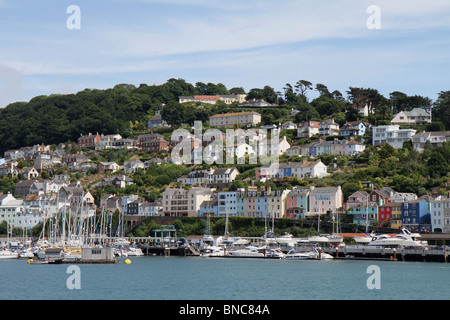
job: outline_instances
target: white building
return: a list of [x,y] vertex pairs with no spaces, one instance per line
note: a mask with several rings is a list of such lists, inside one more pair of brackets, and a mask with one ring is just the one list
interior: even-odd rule
[[161,203],[153,202],[155,203],[149,203],[145,202],[140,206],[139,211],[140,215],[147,216],[156,216],[161,214],[163,210],[163,207]]
[[0,195],[0,223],[4,221],[8,224],[8,230],[12,230],[15,226],[16,215],[21,211],[22,207],[23,200],[19,200],[15,198],[9,193],[5,195]]
[[392,147],[399,149],[403,147],[403,142],[411,140],[411,138],[417,131],[413,129],[400,129],[399,125],[385,125],[383,126],[373,127],[372,140],[372,144],[376,146],[381,146],[388,142]]
[[319,123],[319,135],[322,136],[339,135],[340,131],[339,124],[335,123],[333,118]]
[[450,141],[450,131],[436,131],[434,132],[424,132],[418,133],[412,136],[411,138],[414,149],[419,152],[423,152],[426,142],[429,141],[432,146],[442,146],[446,141]]
[[298,124],[297,132],[297,136],[300,138],[309,138],[313,136],[314,135],[319,134],[319,126],[320,122],[316,121],[306,121]]
[[415,108],[410,111],[402,111],[396,114],[392,120],[391,121],[392,124],[396,124],[400,125],[405,124],[426,124],[431,122],[431,113],[428,112],[421,108]]
[[109,148],[113,148],[114,146],[114,142],[119,140],[123,138],[122,137],[120,134],[104,135],[102,134],[100,137],[98,144],[96,141],[95,146],[95,150],[98,151],[103,150]]

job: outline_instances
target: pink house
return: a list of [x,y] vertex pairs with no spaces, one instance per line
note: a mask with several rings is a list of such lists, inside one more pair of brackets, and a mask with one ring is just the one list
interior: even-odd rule
[[368,199],[369,195],[367,192],[363,191],[358,191],[349,196],[347,202],[345,203],[345,207],[346,209],[364,206],[366,206]]
[[309,215],[327,214],[327,212],[336,213],[338,209],[343,208],[344,202],[344,198],[343,193],[340,186],[336,187],[319,187],[315,188],[310,192],[309,201],[310,205],[309,210]]

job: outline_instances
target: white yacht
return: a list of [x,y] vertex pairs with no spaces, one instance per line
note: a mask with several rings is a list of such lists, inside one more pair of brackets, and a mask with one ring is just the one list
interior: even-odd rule
[[268,248],[270,249],[266,249],[265,257],[276,258],[282,259],[284,258],[286,254],[282,252],[280,248]]
[[297,238],[294,238],[292,234],[290,234],[286,233],[285,235],[278,237],[275,238],[275,240],[279,245],[292,247],[301,239]]
[[326,260],[333,259],[333,256],[329,254],[325,253],[321,251],[321,248],[317,247],[312,251],[307,253],[309,259],[318,260]]
[[309,256],[311,256],[307,253],[302,253],[294,249],[293,249],[289,251],[288,252],[284,258],[288,260],[302,260],[309,259]]
[[367,234],[364,236],[354,236],[353,239],[359,244],[367,244],[371,242],[372,240],[376,235],[372,232],[371,234]]
[[421,237],[421,235],[417,233],[412,233],[408,230],[402,227],[401,232],[401,233],[394,236],[393,238],[400,239],[404,240],[403,241],[400,246],[409,247],[407,246],[418,247],[423,247],[428,245],[429,244],[425,241],[418,240],[416,239]]
[[10,259],[19,258],[19,254],[16,252],[12,251],[8,249],[2,248],[0,248],[0,259]]
[[398,246],[405,240],[398,238],[392,237],[386,234],[381,234],[373,237],[371,242],[367,243],[367,246]]
[[225,254],[225,248],[220,246],[205,246],[200,255],[202,257],[223,257]]
[[228,255],[230,256],[241,257],[264,257],[264,253],[263,251],[264,249],[258,247],[252,246],[251,246],[244,247],[246,248],[235,250],[229,251]]
[[318,236],[314,236],[308,237],[308,241],[314,243],[329,243],[329,238],[324,236],[320,236],[320,235]]
[[144,255],[141,249],[133,246],[126,248],[126,253],[128,257],[135,256],[142,256]]

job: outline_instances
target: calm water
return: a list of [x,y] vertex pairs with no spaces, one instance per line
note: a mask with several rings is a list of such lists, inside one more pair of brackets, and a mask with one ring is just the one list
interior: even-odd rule
[[[131,257],[132,264],[124,264],[122,259],[117,265],[79,265],[81,289],[68,289],[66,282],[73,273],[67,273],[69,265],[29,265],[26,260],[0,260],[1,281],[0,292],[0,300],[52,300],[67,299],[90,300],[124,300],[129,299],[166,300],[304,300],[393,299],[397,300],[424,299],[450,299],[450,265],[443,263],[356,261],[301,261],[180,257]],[[367,280],[372,274],[366,271],[371,264],[379,267],[381,288],[369,290],[367,286]]]

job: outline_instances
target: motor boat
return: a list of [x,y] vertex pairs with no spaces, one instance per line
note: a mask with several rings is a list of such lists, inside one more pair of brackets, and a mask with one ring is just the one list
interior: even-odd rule
[[289,251],[288,252],[285,256],[284,259],[291,260],[302,260],[309,259],[309,254],[307,253],[302,253],[294,249],[293,249]]
[[251,242],[249,241],[251,240],[240,237],[229,237],[223,240],[223,242],[224,244],[229,245],[247,245]]
[[130,241],[129,241],[125,238],[116,238],[111,244],[111,246],[126,246],[130,245]]
[[135,256],[142,256],[144,255],[141,249],[133,246],[126,248],[126,253],[128,257]]
[[386,234],[381,234],[373,237],[371,242],[367,243],[367,246],[381,246],[386,247],[393,246],[397,246],[401,245],[404,240],[405,239],[395,238],[397,237],[392,237]]
[[265,249],[259,247],[253,246],[248,246],[244,248],[236,250],[229,251],[228,255],[230,256],[241,257],[264,257],[264,251]]
[[8,249],[2,248],[0,248],[0,259],[10,259],[19,258],[19,253],[12,251]]
[[402,227],[401,232],[401,233],[394,236],[393,238],[400,239],[404,240],[403,241],[400,246],[406,247],[410,246],[415,247],[423,247],[428,245],[429,244],[425,241],[418,240],[415,238],[420,238],[421,236],[420,234],[416,233],[412,233],[408,230]]
[[298,238],[294,238],[292,234],[290,234],[286,233],[285,235],[278,237],[275,238],[275,240],[279,245],[293,247],[299,240]]
[[307,253],[308,255],[308,259],[317,260],[326,260],[333,259],[333,256],[329,254],[322,252],[321,248],[320,247],[316,247],[313,251]]
[[282,259],[284,258],[286,254],[282,252],[280,248],[268,248],[270,249],[266,249],[265,257],[276,258]]
[[202,251],[200,254],[201,257],[223,257],[225,254],[225,248],[220,246],[206,246]]

